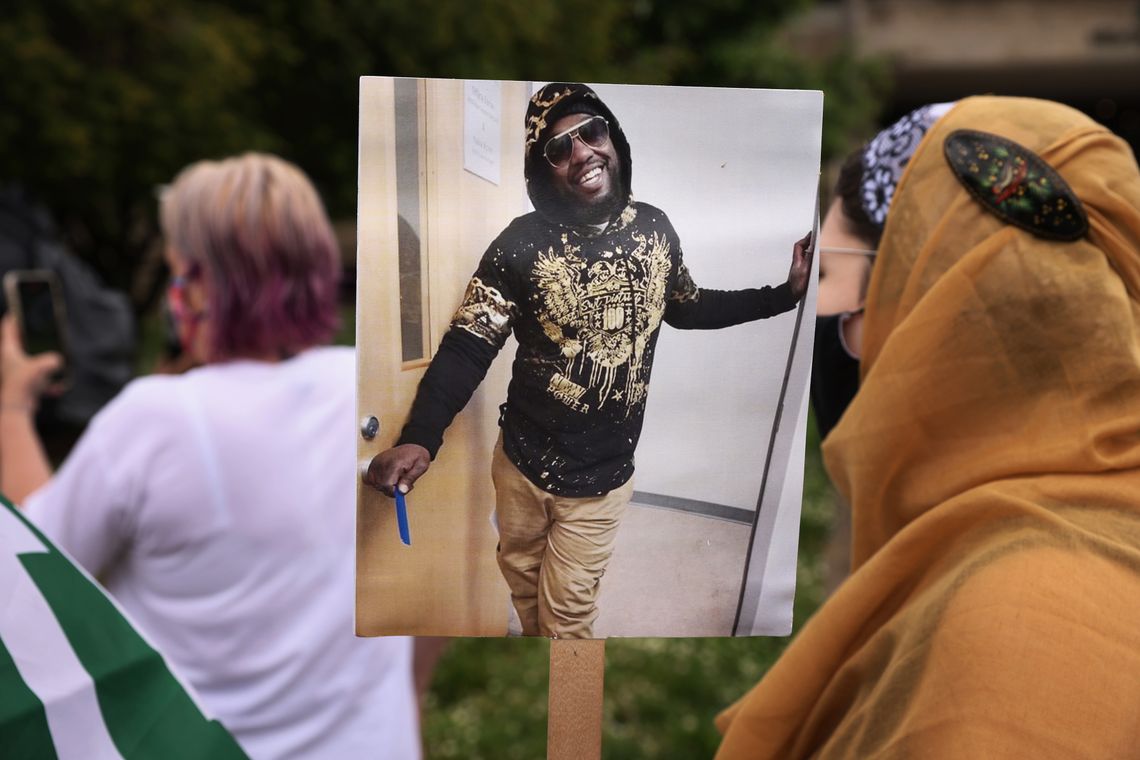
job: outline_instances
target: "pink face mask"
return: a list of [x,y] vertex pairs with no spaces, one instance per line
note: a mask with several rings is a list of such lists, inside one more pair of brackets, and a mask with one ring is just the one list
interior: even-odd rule
[[169,284],[166,295],[167,301],[174,321],[178,339],[184,351],[192,350],[200,324],[205,317],[205,311],[192,312],[186,302],[185,290],[190,278],[186,276],[174,276]]

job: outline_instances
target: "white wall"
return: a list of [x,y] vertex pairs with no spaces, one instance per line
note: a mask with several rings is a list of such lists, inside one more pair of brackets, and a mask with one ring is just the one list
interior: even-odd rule
[[[740,556],[740,573],[747,566],[735,635],[787,635],[791,630],[803,472],[815,291],[812,287],[796,334],[797,312],[718,331],[679,331],[663,326],[656,355],[643,434],[636,457],[636,491],[721,505],[753,512],[755,528],[746,555]],[[686,264],[699,287],[723,289],[776,285],[786,280],[793,243],[816,225],[823,97],[820,92],[596,85],[596,90],[619,119],[632,147],[634,197],[664,209],[679,234]],[[770,464],[761,513],[754,516],[769,456]],[[785,406],[777,435],[772,434],[782,392]],[[740,575],[722,582],[740,584]]]
[[[619,119],[632,147],[634,197],[664,209],[679,234],[687,266],[700,287],[726,289],[780,284],[787,276],[793,243],[811,229],[815,220],[822,120],[821,92],[597,85],[595,89]],[[756,506],[772,423],[789,353],[796,313],[789,314],[718,331],[680,331],[663,326],[654,367],[644,431],[637,453],[635,486],[638,490],[752,510]]]

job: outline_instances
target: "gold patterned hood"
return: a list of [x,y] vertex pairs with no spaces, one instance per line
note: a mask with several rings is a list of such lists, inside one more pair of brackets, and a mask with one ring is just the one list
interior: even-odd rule
[[604,116],[609,124],[611,138],[621,164],[622,195],[624,202],[618,205],[614,213],[620,213],[631,200],[631,153],[628,141],[616,117],[595,92],[585,84],[557,82],[545,85],[532,96],[525,117],[524,170],[528,194],[533,205],[546,219],[558,224],[574,225],[574,220],[566,210],[564,202],[555,195],[549,183],[549,169],[543,156],[543,149],[551,127],[562,116],[573,113],[589,113]]

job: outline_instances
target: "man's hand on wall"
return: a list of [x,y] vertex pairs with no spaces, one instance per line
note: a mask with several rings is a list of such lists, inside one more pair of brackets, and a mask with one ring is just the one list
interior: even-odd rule
[[802,298],[806,292],[812,267],[812,261],[814,253],[814,246],[811,232],[810,232],[794,244],[792,261],[787,280],[792,293],[797,300]]
[[396,446],[378,454],[373,458],[363,476],[364,483],[390,496],[394,496],[397,486],[404,493],[409,492],[417,479],[427,471],[432,461],[428,450],[421,446],[409,443]]

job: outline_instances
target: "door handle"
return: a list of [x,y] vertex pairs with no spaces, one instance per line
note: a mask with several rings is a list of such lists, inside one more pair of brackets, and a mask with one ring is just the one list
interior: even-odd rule
[[378,433],[380,428],[380,423],[377,417],[373,416],[367,416],[361,420],[361,434],[364,440],[372,441]]

